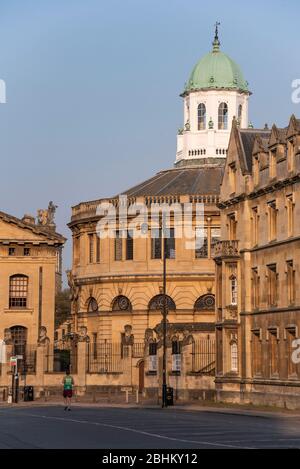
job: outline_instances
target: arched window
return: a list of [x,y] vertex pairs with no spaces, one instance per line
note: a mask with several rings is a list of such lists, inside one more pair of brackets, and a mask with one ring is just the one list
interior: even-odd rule
[[27,328],[22,326],[17,325],[10,328],[11,335],[11,339],[14,345],[22,345],[26,344],[27,340]]
[[[158,295],[157,295],[150,300],[149,305],[149,310],[162,310],[164,305],[164,295],[162,294]],[[167,305],[167,309],[170,310],[175,310],[176,308],[175,302],[174,302],[172,298],[167,295],[166,294]]]
[[12,343],[13,347],[13,353],[16,355],[24,355],[26,350],[27,336],[27,328],[22,326],[17,325],[10,328],[11,338]]
[[215,307],[215,296],[212,294],[207,294],[200,296],[196,301],[194,305],[194,310],[197,311],[214,311]]
[[230,276],[230,285],[231,305],[237,305],[237,280],[236,276],[232,276],[231,278]]
[[242,106],[241,103],[238,107],[238,120],[239,124],[241,124],[242,114]]
[[198,130],[204,130],[206,127],[206,108],[205,104],[201,103],[198,106]]
[[112,307],[112,311],[131,311],[132,309],[132,305],[130,301],[127,297],[123,295],[119,295],[113,300]]
[[231,342],[230,347],[230,355],[231,371],[234,372],[238,372],[238,350],[237,343],[235,342]]
[[88,301],[88,303],[87,312],[90,313],[97,312],[98,310],[98,303],[94,297],[90,297]]
[[222,102],[219,106],[218,111],[218,129],[223,130],[227,130],[228,128],[228,106],[226,103]]
[[18,274],[10,277],[9,282],[9,308],[27,308],[28,284],[28,277],[24,275]]

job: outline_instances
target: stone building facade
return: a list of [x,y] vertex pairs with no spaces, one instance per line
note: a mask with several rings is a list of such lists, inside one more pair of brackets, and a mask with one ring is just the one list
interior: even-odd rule
[[[161,327],[163,296],[163,242],[162,237],[152,239],[150,234],[136,238],[127,237],[122,239],[118,237],[120,223],[117,219],[116,234],[115,238],[100,239],[97,233],[97,226],[101,218],[97,213],[97,207],[104,201],[98,200],[73,206],[72,217],[69,226],[72,231],[73,243],[73,268],[69,275],[69,283],[72,291],[73,305],[74,330],[79,331],[86,328],[91,348],[95,356],[99,355],[99,359],[105,343],[133,346],[133,384],[144,389],[145,373],[150,372],[149,387],[158,386],[158,370],[159,362],[152,368],[145,356],[145,345],[147,357],[151,342],[153,353],[158,356],[161,348]],[[132,204],[144,204],[149,210],[149,227],[152,204],[175,202],[181,206],[189,202],[194,211],[197,202],[204,202],[205,239],[202,248],[187,249],[186,245],[191,240],[184,238],[176,238],[175,232],[167,241],[167,276],[169,352],[172,356],[176,342],[182,342],[185,334],[192,334],[195,338],[214,341],[214,310],[215,302],[214,279],[214,263],[211,256],[213,244],[218,240],[220,235],[219,212],[216,206],[218,200],[217,189],[221,179],[223,165],[218,164],[199,167],[180,169],[173,169],[159,173],[149,180],[123,194],[127,196],[128,211]],[[174,217],[171,214],[171,232],[177,229]],[[116,197],[108,201],[114,206],[120,202]],[[171,364],[170,371],[175,371],[175,364]],[[153,374],[157,375],[155,386],[153,382]],[[211,354],[211,361],[214,369],[214,358]],[[141,224],[137,230],[144,229]],[[176,355],[181,353],[178,348]]]
[[235,120],[233,124],[218,207],[221,211],[221,240],[215,248],[216,276],[216,324],[217,346],[216,387],[218,398],[222,400],[299,407],[300,385],[300,369],[297,363],[297,341],[299,337],[300,315],[300,216],[300,121],[292,116],[287,128],[258,129],[244,130],[239,128]]
[[64,237],[56,233],[53,225],[37,224],[34,217],[27,215],[20,219],[0,211],[0,340],[12,346],[12,353],[23,355],[26,351],[26,347],[36,347],[38,343],[44,344],[54,340],[55,294],[61,283],[61,259],[63,246],[66,241]]
[[[215,336],[215,281],[214,262],[212,258],[213,246],[220,238],[220,217],[217,205],[233,115],[238,115],[240,125],[248,127],[248,86],[238,65],[220,50],[217,27],[212,50],[196,64],[182,94],[184,105],[183,127],[178,132],[175,168],[162,171],[140,184],[122,193],[123,203],[118,196],[110,198],[81,203],[73,207],[69,227],[72,231],[73,249],[72,269],[69,273],[69,283],[72,293],[72,302],[74,333],[85,329],[89,342],[91,367],[95,370],[107,369],[100,358],[108,349],[111,357],[121,355],[113,349],[121,344],[121,354],[123,358],[123,346],[132,347],[133,364],[131,368],[132,384],[149,391],[160,386],[162,342],[161,327],[163,296],[163,254],[161,233],[156,240],[148,234],[134,239],[128,230],[124,238],[120,236],[121,228],[120,218],[115,221],[114,238],[99,239],[97,228],[107,213],[99,213],[99,207],[105,203],[117,209],[126,208],[129,212],[134,205],[144,204],[149,214],[157,204],[178,205],[191,204],[193,230],[195,234],[200,230],[204,241],[200,248],[186,249],[188,239],[184,236],[176,237],[177,227],[175,218],[171,216],[171,228],[167,246],[168,343],[168,381],[175,386],[179,393],[189,386],[200,393],[207,377],[212,378],[215,370],[214,346]],[[187,367],[190,374],[197,373],[193,378],[183,378],[183,350],[193,347],[185,356],[191,358],[193,363]],[[197,204],[204,204],[204,216],[202,226],[197,226],[196,213]],[[137,228],[143,233],[143,222]],[[144,223],[150,225],[148,218]]]

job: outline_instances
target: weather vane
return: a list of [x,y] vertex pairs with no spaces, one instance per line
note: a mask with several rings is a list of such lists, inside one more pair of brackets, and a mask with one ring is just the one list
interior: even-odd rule
[[220,22],[217,21],[215,24],[215,39],[218,39],[218,26],[220,26]]

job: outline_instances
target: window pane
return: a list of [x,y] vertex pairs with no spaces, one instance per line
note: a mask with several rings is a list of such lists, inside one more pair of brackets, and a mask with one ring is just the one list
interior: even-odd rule
[[93,263],[94,259],[94,238],[93,234],[89,234],[89,263]]
[[126,259],[129,260],[133,260],[133,234],[130,230],[127,235],[126,244]]
[[118,231],[116,232],[115,245],[115,260],[117,261],[121,261],[122,259],[122,239],[120,236],[120,232]]
[[174,228],[170,228],[170,237],[166,239],[166,258],[169,259],[175,259],[175,253],[176,255],[175,246]]
[[14,276],[10,278],[9,295],[9,307],[21,307],[23,308],[27,306],[27,301],[28,281],[28,277],[24,276]]
[[197,259],[200,258],[207,258],[208,256],[208,233],[207,228],[196,228],[196,243],[195,256]]
[[200,103],[198,107],[198,130],[204,130],[206,127],[206,108],[204,104],[202,103]]
[[231,303],[232,305],[236,305],[237,303],[237,281],[236,277],[233,277],[231,280]]
[[96,262],[99,263],[100,261],[100,239],[98,235],[96,233]]
[[211,231],[211,245],[213,246],[219,241],[220,241],[221,232],[220,228],[212,228]]
[[162,255],[162,247],[161,230],[157,230],[153,233],[158,237],[152,237],[151,240],[151,258],[154,259],[161,259]]
[[226,103],[222,103],[219,105],[218,114],[218,128],[221,130],[227,130],[228,126],[228,107]]

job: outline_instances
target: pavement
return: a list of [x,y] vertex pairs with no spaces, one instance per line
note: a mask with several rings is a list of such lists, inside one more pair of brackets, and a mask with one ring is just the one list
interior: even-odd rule
[[32,448],[57,449],[61,448],[104,449],[154,449],[187,448],[200,449],[209,448],[213,449],[280,448],[300,448],[300,415],[279,413],[250,411],[240,412],[235,409],[200,408],[194,409],[188,406],[163,409],[156,406],[146,407],[128,406],[122,405],[114,406],[104,405],[74,404],[70,412],[65,412],[63,406],[56,403],[48,404],[24,403],[17,406],[1,406],[0,411],[0,448],[28,449]]

